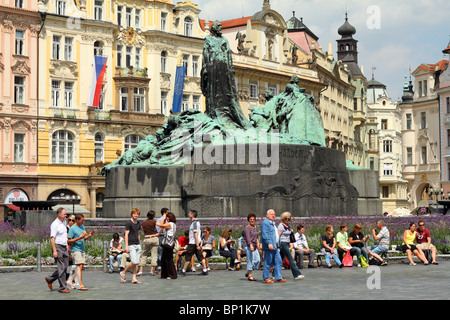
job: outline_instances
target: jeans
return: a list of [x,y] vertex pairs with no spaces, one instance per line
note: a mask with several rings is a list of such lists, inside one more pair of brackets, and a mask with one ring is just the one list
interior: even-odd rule
[[272,249],[274,250],[270,250],[264,251],[264,255],[263,276],[263,280],[267,280],[270,276],[270,267],[274,266],[274,274],[275,280],[279,280],[282,279],[282,260],[279,252],[277,248]]
[[118,269],[120,269],[121,264],[122,254],[120,254],[115,257],[112,255],[109,256],[109,267],[110,271],[113,271],[114,259],[117,259],[118,265]]
[[[338,265],[341,265],[341,261],[339,259],[338,255],[335,253],[331,255],[330,253],[323,255],[325,256],[325,260],[327,265],[331,265],[330,258],[330,254],[331,256]],[[336,250],[335,251],[336,253]]]
[[244,247],[244,248],[246,252],[247,260],[247,271],[250,271],[259,269],[260,261],[260,256],[258,250],[256,249],[252,252],[249,246]]
[[369,259],[369,256],[368,251],[366,247],[358,248],[360,247],[353,247],[353,248],[355,251],[356,256],[357,256],[359,264],[361,262],[360,260],[360,256],[363,255],[368,263]]
[[290,252],[290,243],[286,242],[281,242],[280,249],[280,250],[282,261],[285,256],[288,259],[291,271],[294,277],[295,278],[301,275],[301,273],[296,264],[295,261]]
[[381,245],[377,245],[375,246],[371,246],[369,247],[372,252],[376,254],[380,255],[385,252],[388,252],[388,249],[385,248]]

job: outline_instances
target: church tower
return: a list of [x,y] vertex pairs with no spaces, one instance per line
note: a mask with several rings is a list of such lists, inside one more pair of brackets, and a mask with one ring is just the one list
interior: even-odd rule
[[348,65],[348,69],[352,72],[353,75],[363,75],[358,65],[358,55],[357,46],[358,40],[354,39],[352,35],[356,34],[356,29],[348,21],[347,11],[345,17],[345,23],[338,29],[338,33],[342,38],[337,40],[337,58],[343,62],[343,63]]

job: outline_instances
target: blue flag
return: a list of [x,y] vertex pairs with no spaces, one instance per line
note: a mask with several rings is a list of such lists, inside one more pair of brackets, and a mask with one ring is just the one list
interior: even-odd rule
[[178,66],[176,72],[175,84],[174,91],[174,96],[173,101],[172,112],[177,113],[181,112],[181,108],[183,93],[184,84],[185,76],[185,67],[183,66]]

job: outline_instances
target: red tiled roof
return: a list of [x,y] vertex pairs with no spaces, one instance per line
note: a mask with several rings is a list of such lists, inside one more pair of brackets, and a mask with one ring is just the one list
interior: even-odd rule
[[[226,29],[243,26],[247,25],[247,21],[251,19],[252,18],[250,15],[249,17],[245,17],[236,19],[221,21],[222,27],[222,29]],[[200,24],[203,30],[205,30],[205,24],[206,20],[201,20],[200,18]],[[215,22],[213,21],[209,21],[210,26]]]
[[444,59],[435,64],[422,64],[418,67],[428,71],[441,71],[445,70],[448,66],[449,61]]
[[247,17],[244,17],[236,19],[221,21],[222,25],[222,29],[232,28],[242,26],[247,25],[247,21],[251,19],[253,17],[251,16]]

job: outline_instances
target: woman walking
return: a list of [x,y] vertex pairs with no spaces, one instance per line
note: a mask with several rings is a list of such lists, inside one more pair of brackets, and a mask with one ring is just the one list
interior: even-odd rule
[[256,269],[257,271],[259,268],[260,260],[260,256],[258,250],[259,247],[258,232],[255,225],[256,219],[256,214],[250,213],[247,218],[249,224],[245,228],[243,234],[243,245],[246,252],[247,260],[247,271],[246,275],[249,281],[256,281],[251,272]]
[[175,240],[176,226],[176,220],[175,215],[171,212],[164,213],[161,221],[156,223],[156,225],[163,229],[164,237],[162,243],[161,268],[161,279],[177,279],[177,273],[173,258],[173,249],[176,239]]
[[280,253],[282,259],[287,258],[289,262],[290,268],[294,278],[296,280],[304,278],[304,275],[300,271],[295,262],[294,258],[292,257],[291,250],[290,245],[291,247],[290,236],[293,231],[288,224],[291,220],[291,215],[288,211],[281,214],[280,218],[282,222],[278,226],[278,230],[280,237]]

